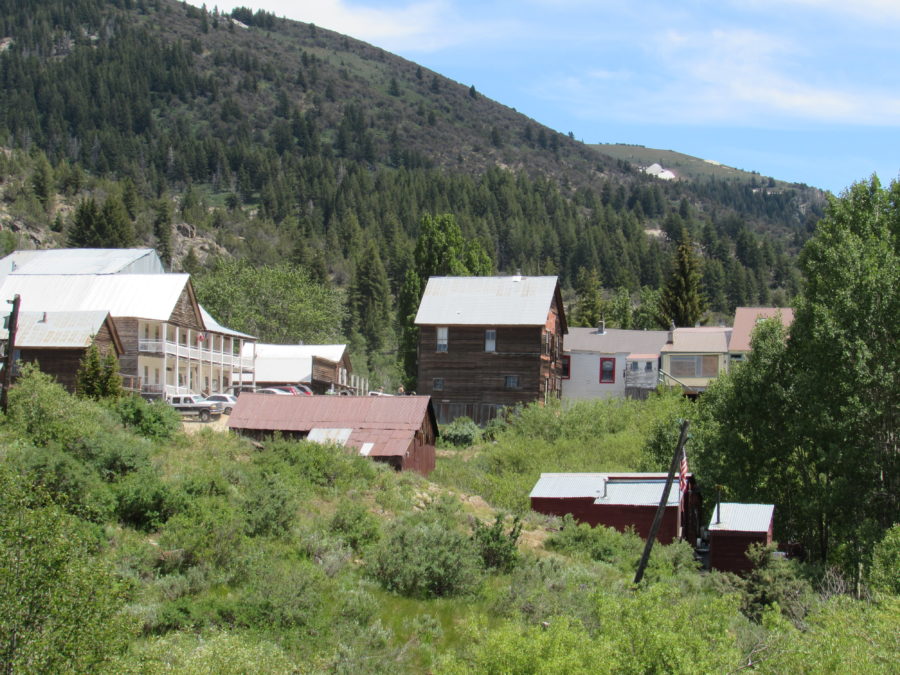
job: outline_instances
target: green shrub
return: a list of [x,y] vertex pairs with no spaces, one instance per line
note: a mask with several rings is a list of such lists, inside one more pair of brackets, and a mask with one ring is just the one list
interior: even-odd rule
[[149,466],[126,476],[115,485],[115,489],[117,500],[116,513],[121,522],[146,531],[157,529],[173,515],[184,507],[184,497],[160,480],[158,473]]
[[869,576],[869,584],[875,590],[900,596],[900,524],[897,524],[887,531],[881,541],[875,546]]
[[250,568],[245,594],[236,608],[238,623],[250,627],[281,630],[318,625],[326,601],[331,595],[328,579],[320,569],[306,560],[268,559]]
[[467,417],[460,417],[448,424],[441,427],[440,432],[440,438],[445,442],[458,447],[468,447],[478,442],[481,437],[481,431],[475,422]]
[[147,438],[155,440],[168,440],[181,428],[181,418],[177,411],[163,400],[159,399],[149,402],[139,396],[132,395],[113,399],[109,404],[124,426]]
[[244,486],[244,495],[242,502],[247,534],[251,536],[270,535],[279,535],[286,531],[296,515],[297,503],[293,493],[287,486],[282,478],[276,474],[258,476]]
[[512,526],[508,532],[504,531],[504,519],[501,514],[497,514],[494,524],[488,525],[475,518],[473,525],[472,539],[486,569],[492,569],[504,572],[510,571],[516,564],[519,558],[517,544],[522,528],[519,516],[514,518]]
[[632,532],[621,533],[614,529],[600,525],[593,527],[586,523],[579,523],[568,513],[563,519],[560,530],[550,535],[545,542],[546,548],[571,555],[587,557],[593,560],[611,564],[624,571],[632,570],[637,562],[644,546],[643,540]]
[[425,598],[458,595],[472,591],[480,581],[480,559],[471,539],[458,530],[455,522],[447,516],[441,506],[418,513],[410,514],[392,523],[375,551],[370,569],[373,576],[385,589],[411,597]]
[[23,477],[27,477],[33,485],[38,486],[55,502],[70,513],[95,523],[105,523],[111,519],[115,508],[115,497],[111,486],[104,482],[93,468],[64,452],[54,444],[48,447],[24,448],[10,455],[10,462],[22,472]]
[[337,510],[332,518],[329,526],[331,531],[343,539],[353,550],[357,552],[379,539],[380,529],[378,520],[359,502],[351,498],[339,503]]

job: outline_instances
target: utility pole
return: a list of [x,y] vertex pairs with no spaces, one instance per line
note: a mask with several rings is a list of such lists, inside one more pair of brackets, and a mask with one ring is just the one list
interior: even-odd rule
[[649,532],[643,553],[638,566],[633,583],[637,585],[641,581],[650,556],[653,545],[662,521],[676,470],[679,466],[681,457],[687,438],[689,420],[683,420],[680,436],[670,467],[660,502]]
[[0,390],[0,407],[5,415],[8,409],[8,392],[11,385],[12,373],[14,362],[15,341],[19,309],[21,297],[17,293],[12,300],[7,300],[12,306],[11,313],[8,318],[8,338],[4,363],[2,390]]

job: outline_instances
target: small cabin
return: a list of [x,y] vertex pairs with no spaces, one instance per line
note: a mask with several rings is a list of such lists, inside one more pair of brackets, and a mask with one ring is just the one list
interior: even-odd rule
[[773,542],[774,513],[774,505],[762,504],[719,503],[713,513],[708,529],[709,537],[710,565],[712,569],[742,574],[752,570],[752,564],[745,554],[752,544],[768,545]]
[[[623,532],[632,527],[643,539],[648,536],[663,493],[667,477],[666,473],[543,473],[530,494],[532,510],[549,515],[562,516],[571,514],[577,522],[612,527]],[[697,535],[697,521],[700,503],[692,474],[686,474],[687,489],[681,492],[677,475],[670,490],[657,540],[666,545],[679,538],[685,538],[692,541]]]

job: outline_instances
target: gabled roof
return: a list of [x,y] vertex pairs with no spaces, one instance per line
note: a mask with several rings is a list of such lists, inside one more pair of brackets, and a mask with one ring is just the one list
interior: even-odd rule
[[661,350],[662,353],[727,353],[732,329],[725,327],[687,327],[685,328],[677,328],[672,331],[672,343],[664,344]]
[[615,354],[619,353],[649,355],[654,355],[658,356],[662,347],[666,343],[668,331],[647,331],[637,330],[607,329],[601,334],[597,328],[587,327],[571,327],[568,334],[564,339],[564,352],[585,352],[605,354]]
[[13,252],[0,260],[0,275],[12,273],[32,275],[89,274],[160,274],[166,272],[155,249],[144,248],[124,249],[111,249],[73,248],[63,249],[22,250]]
[[189,274],[130,275],[122,274],[92,275],[24,275],[12,274],[7,276],[0,287],[0,299],[11,299],[16,293],[21,296],[20,311],[107,311],[114,317],[133,317],[164,321],[170,318],[177,302],[187,286],[189,290]]
[[[364,444],[372,443],[367,454],[371,456],[390,456],[404,453],[427,415],[430,419],[437,434],[437,424],[429,396],[381,396],[377,397],[357,396],[279,396],[245,393],[240,395],[228,422],[230,429],[270,432],[310,432],[318,430],[312,437],[322,439],[347,438],[345,445],[362,448]],[[348,437],[346,429],[352,430]]]
[[709,526],[709,531],[767,532],[773,517],[774,505],[765,504],[720,503],[719,508],[722,521],[717,523],[717,512],[714,507]]
[[792,324],[794,316],[792,308],[762,307],[737,307],[736,311],[732,336],[729,346],[731,352],[748,352],[751,348],[751,335],[758,322],[765,319],[779,317],[783,326],[787,328]]
[[[100,311],[61,312],[19,312],[15,343],[17,348],[88,348],[109,317],[109,312]],[[109,321],[108,326],[117,350],[121,354],[123,349],[113,322]],[[8,330],[0,328],[0,340],[8,340]]]
[[[533,498],[592,498],[597,505],[658,505],[661,498],[667,477],[666,473],[542,473],[529,496]],[[678,474],[676,474],[667,502],[667,506],[677,506],[680,500],[678,484]]]
[[517,275],[504,277],[430,277],[424,293],[414,322],[418,325],[542,326],[546,324],[548,314],[555,298],[564,332],[568,331],[556,276],[529,277]]

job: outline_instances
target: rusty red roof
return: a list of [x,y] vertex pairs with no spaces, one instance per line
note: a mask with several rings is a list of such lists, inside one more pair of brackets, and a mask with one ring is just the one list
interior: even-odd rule
[[308,432],[313,429],[353,429],[345,445],[362,449],[365,443],[374,444],[368,454],[372,456],[405,455],[414,434],[421,426],[426,415],[431,418],[436,434],[437,426],[429,396],[279,396],[245,393],[240,395],[228,422],[230,429],[272,432]]
[[733,352],[748,352],[751,348],[751,335],[758,322],[764,319],[779,317],[782,324],[785,328],[789,328],[794,318],[792,308],[764,307],[737,307],[735,315],[734,328],[729,348]]

